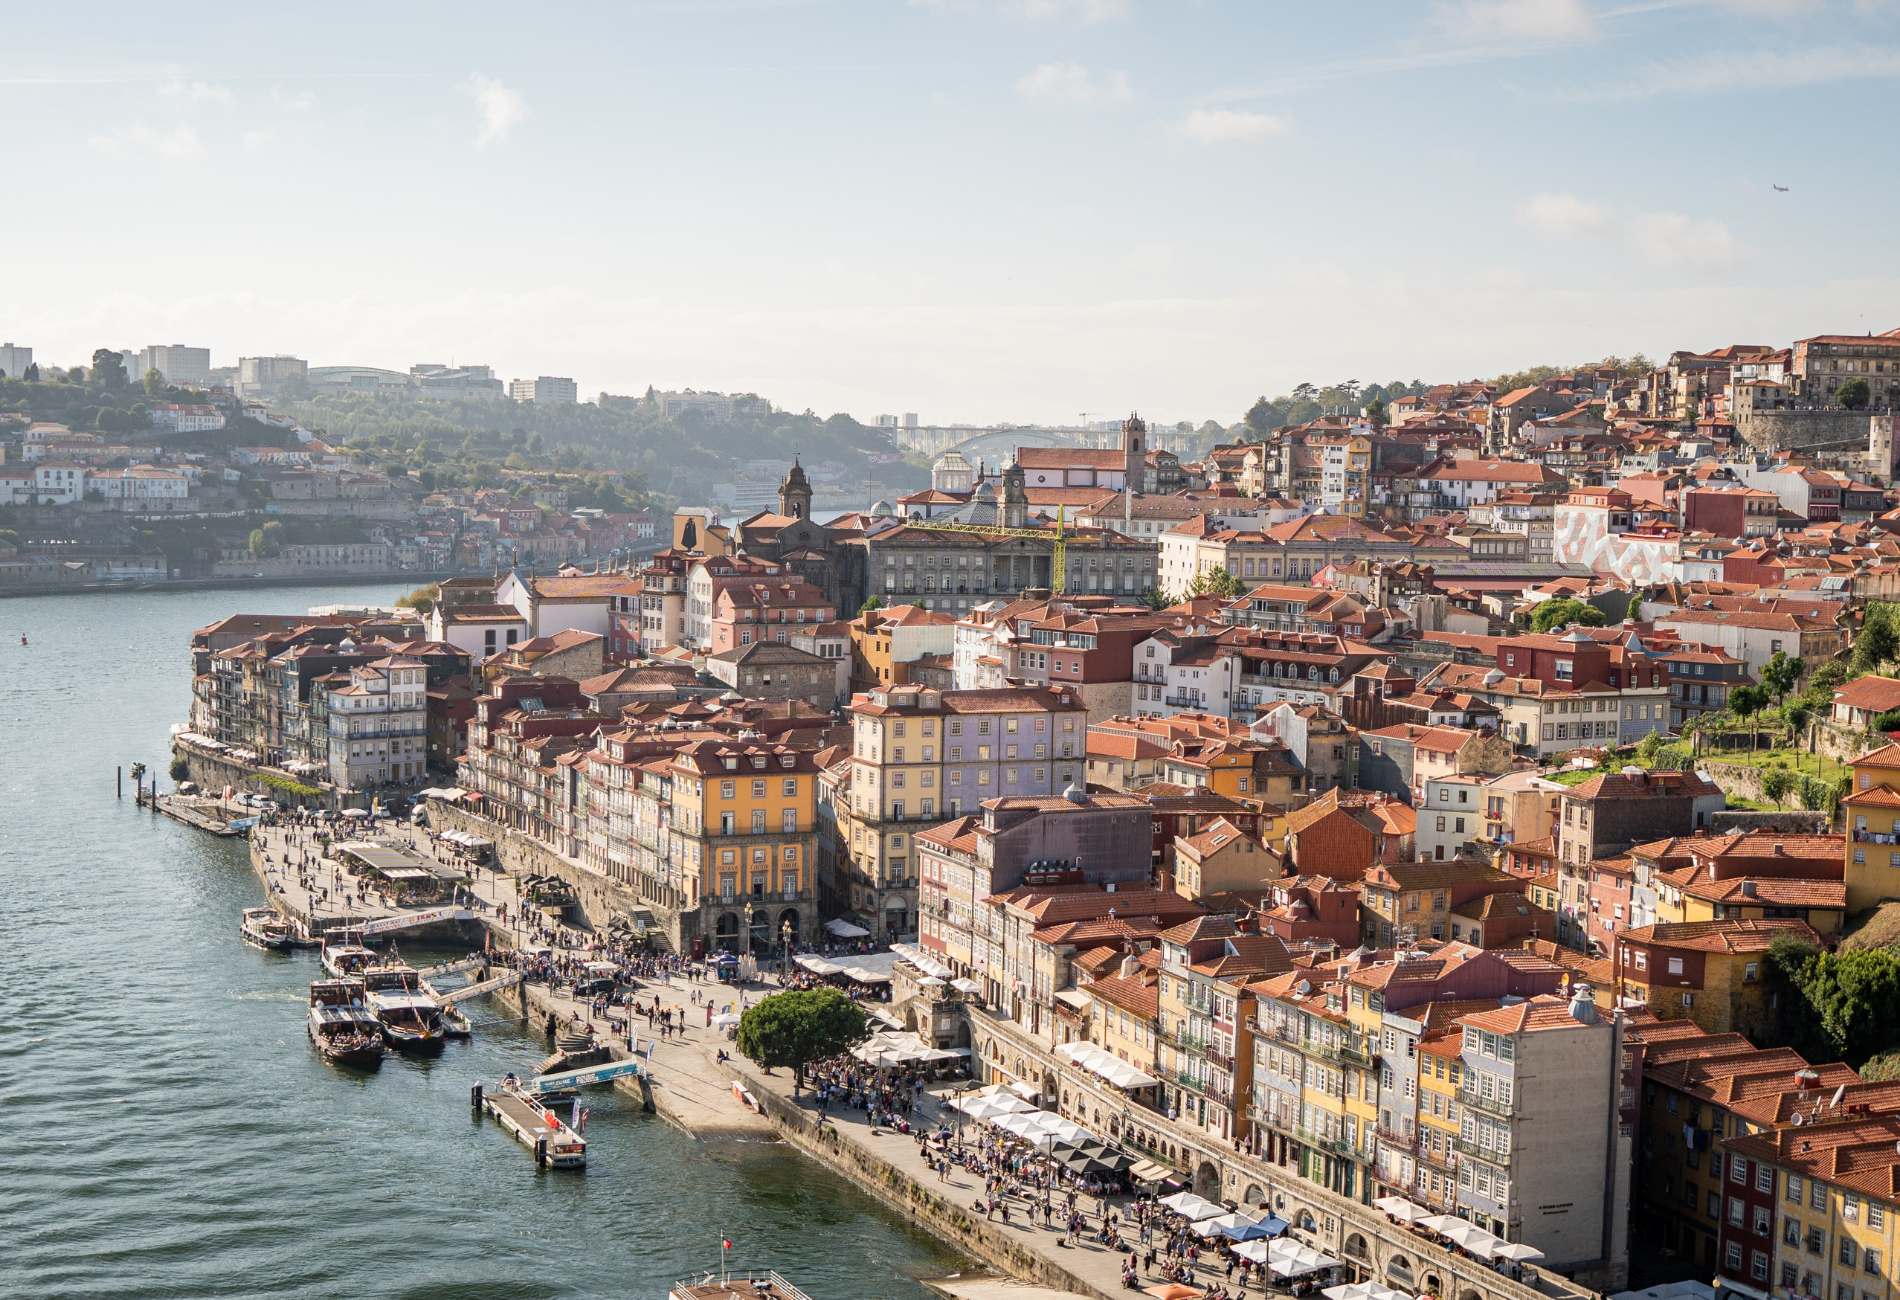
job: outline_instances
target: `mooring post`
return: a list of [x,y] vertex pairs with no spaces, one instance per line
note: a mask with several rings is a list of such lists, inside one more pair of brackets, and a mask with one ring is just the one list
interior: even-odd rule
[[123,778],[124,772],[123,765],[119,765],[116,769],[116,785],[115,790],[116,798],[122,801],[123,793]]

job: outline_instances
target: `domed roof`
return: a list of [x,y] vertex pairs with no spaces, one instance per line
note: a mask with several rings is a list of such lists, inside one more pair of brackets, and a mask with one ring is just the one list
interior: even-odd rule
[[971,469],[969,462],[957,450],[950,450],[937,459],[933,464],[932,468],[936,471],[967,471]]
[[869,512],[872,517],[893,517],[896,513],[895,508],[892,503],[887,500],[879,500],[872,505]]

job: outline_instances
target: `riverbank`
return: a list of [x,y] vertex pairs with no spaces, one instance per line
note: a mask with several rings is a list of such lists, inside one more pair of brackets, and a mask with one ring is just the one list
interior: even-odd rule
[[299,577],[245,577],[172,579],[132,582],[97,582],[0,588],[0,599],[40,596],[115,595],[184,593],[225,590],[406,585],[411,588],[478,571],[457,569],[440,571],[390,571],[378,574],[334,574]]

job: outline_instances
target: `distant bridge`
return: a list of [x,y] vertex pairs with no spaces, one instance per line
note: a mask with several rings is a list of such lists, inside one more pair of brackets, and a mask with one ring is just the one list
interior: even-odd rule
[[990,464],[1012,459],[1017,447],[1084,447],[1100,445],[1105,438],[1118,440],[1118,436],[1074,430],[1008,429],[929,429],[900,432],[900,445],[933,459],[955,449],[974,464],[978,456]]

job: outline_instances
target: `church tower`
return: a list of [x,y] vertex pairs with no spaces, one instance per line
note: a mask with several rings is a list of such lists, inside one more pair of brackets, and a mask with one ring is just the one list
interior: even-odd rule
[[1012,464],[1003,474],[997,486],[997,521],[1002,527],[1019,529],[1025,527],[1027,520],[1027,502],[1025,486],[1025,474],[1020,465]]
[[1147,491],[1146,451],[1146,426],[1137,413],[1133,413],[1122,425],[1123,448],[1125,456],[1125,488],[1133,493]]
[[795,455],[794,464],[781,484],[779,494],[779,515],[802,520],[810,518],[812,490],[807,477]]

